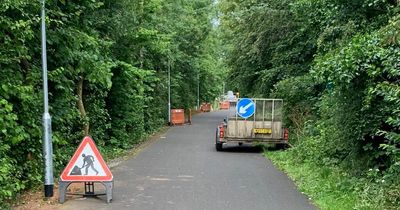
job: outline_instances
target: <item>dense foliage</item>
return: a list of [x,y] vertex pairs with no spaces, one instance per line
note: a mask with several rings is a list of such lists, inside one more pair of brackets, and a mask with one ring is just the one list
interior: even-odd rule
[[399,186],[400,164],[400,21],[400,2],[395,0],[357,0],[353,1],[335,0],[225,0],[220,3],[221,30],[225,33],[225,43],[228,48],[227,62],[230,69],[230,86],[248,96],[275,97],[283,98],[286,102],[286,125],[291,127],[291,139],[295,146],[291,151],[296,163],[311,163],[321,166],[336,167],[353,177],[363,179],[367,184],[359,189],[361,196],[372,198],[359,208],[368,207],[375,208],[382,204],[387,208],[400,207],[400,190]]
[[[200,83],[200,101],[209,101],[214,99],[219,92],[223,73],[217,58],[218,50],[211,50],[219,42],[212,22],[214,7],[210,0],[188,0],[184,1],[166,0],[99,0],[83,1],[51,0],[46,2],[46,11],[50,104],[50,112],[53,122],[53,137],[55,176],[57,176],[70,157],[85,133],[91,134],[101,150],[107,154],[131,147],[147,134],[157,131],[166,122],[167,110],[167,70],[170,63],[172,79],[172,107],[187,108],[196,106],[197,84]],[[0,4],[0,179],[0,205],[23,190],[41,183],[43,178],[42,151],[42,93],[40,29],[40,1],[10,0],[2,0]]]

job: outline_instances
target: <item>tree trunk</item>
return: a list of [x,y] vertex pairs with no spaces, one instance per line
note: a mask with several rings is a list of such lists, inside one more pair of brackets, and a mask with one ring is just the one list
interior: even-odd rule
[[82,119],[84,119],[84,127],[83,127],[85,135],[89,135],[89,121],[87,118],[87,117],[83,101],[83,87],[84,79],[81,75],[80,78],[77,89],[78,101],[78,108],[80,112]]

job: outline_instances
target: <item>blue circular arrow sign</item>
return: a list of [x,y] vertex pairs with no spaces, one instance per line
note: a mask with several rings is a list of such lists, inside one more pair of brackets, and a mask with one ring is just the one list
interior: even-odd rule
[[250,117],[254,114],[255,110],[255,104],[251,99],[247,98],[243,98],[237,103],[236,110],[237,114],[241,117],[245,119],[249,118]]

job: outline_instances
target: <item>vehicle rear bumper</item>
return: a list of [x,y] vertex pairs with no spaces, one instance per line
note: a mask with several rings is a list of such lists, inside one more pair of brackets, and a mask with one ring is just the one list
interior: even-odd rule
[[228,137],[219,139],[219,142],[224,143],[265,143],[284,144],[288,144],[290,143],[286,140],[282,139],[263,139],[245,138],[226,138]]

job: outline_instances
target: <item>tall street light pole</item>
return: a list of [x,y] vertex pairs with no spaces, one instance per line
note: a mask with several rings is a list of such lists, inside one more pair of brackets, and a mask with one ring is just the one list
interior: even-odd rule
[[168,124],[171,124],[171,85],[170,70],[171,66],[170,62],[170,58],[168,58]]
[[200,109],[200,74],[198,71],[197,78],[197,109]]
[[42,58],[43,80],[44,105],[43,122],[43,153],[45,166],[44,192],[46,198],[52,197],[53,195],[54,180],[53,173],[53,163],[52,159],[53,151],[52,145],[51,122],[51,117],[49,113],[48,98],[48,88],[47,67],[47,63],[46,40],[46,36],[45,13],[45,0],[41,0],[41,30]]

